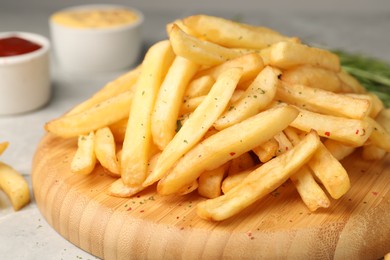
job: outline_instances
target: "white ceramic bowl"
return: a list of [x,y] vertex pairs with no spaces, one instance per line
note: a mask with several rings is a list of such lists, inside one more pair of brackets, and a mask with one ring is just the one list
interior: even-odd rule
[[144,18],[142,13],[135,9],[123,6],[102,4],[85,5],[67,8],[59,11],[89,10],[121,8],[129,10],[137,15],[138,19],[135,22],[115,27],[91,28],[79,28],[62,25],[54,21],[52,17],[50,19],[50,27],[52,42],[56,60],[60,68],[69,71],[84,73],[85,72],[103,72],[118,71],[129,67],[135,64],[140,56],[142,45],[141,33],[140,28],[143,22]]
[[42,47],[30,53],[4,57],[0,57],[0,115],[6,115],[22,113],[36,109],[46,104],[50,97],[51,93],[49,59],[50,43],[45,37],[36,34],[24,32],[0,32],[0,39],[4,39],[13,36],[34,42]]

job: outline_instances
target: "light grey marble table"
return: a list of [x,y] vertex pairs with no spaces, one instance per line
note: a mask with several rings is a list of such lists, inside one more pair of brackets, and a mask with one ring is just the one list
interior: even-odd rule
[[[257,6],[250,10],[241,11],[236,9],[230,11],[215,9],[211,10],[204,6],[200,6],[196,9],[187,9],[172,11],[165,9],[161,11],[153,10],[144,10],[146,18],[143,33],[146,48],[155,41],[166,38],[165,29],[165,24],[177,18],[191,14],[200,12],[222,16],[229,18],[239,17],[243,22],[267,26],[291,36],[298,36],[305,42],[312,43],[337,49],[345,49],[379,58],[390,62],[390,3],[382,0],[372,4],[382,4],[383,8],[377,7],[366,12],[355,7],[350,13],[345,7],[342,12],[328,8],[324,11],[316,10],[300,10],[296,7],[292,13],[286,8],[282,8],[282,12],[265,10]],[[43,126],[45,122],[58,116],[90,96],[106,83],[119,75],[120,71],[105,74],[93,75],[69,74],[56,67],[54,58],[52,64],[52,85],[53,93],[50,102],[40,109],[26,114],[0,117],[0,141],[10,141],[10,146],[0,159],[14,167],[25,176],[31,185],[30,173],[32,160],[37,145],[44,134]],[[68,242],[52,229],[41,215],[34,202],[18,212],[14,212],[5,195],[0,191],[0,259],[95,259],[95,257],[87,253]],[[38,33],[50,37],[47,21],[53,7],[45,9],[23,9],[16,6],[8,7],[0,1],[0,31],[26,31]]]

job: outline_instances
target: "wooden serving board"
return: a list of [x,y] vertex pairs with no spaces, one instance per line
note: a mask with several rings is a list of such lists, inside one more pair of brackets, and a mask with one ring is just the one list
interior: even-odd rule
[[91,175],[83,176],[72,174],[69,170],[70,162],[76,148],[76,139],[61,139],[48,134],[43,139],[37,149],[33,162],[33,188],[37,204],[44,217],[62,236],[79,247],[101,258],[110,259],[255,259],[379,259],[390,251],[390,155],[378,162],[364,162],[357,152],[343,161],[350,175],[352,187],[344,197],[338,200],[332,200],[331,208],[318,210],[314,214],[308,211],[291,183],[287,182],[265,198],[236,216],[223,222],[210,222],[200,219],[196,214],[196,203],[202,199],[196,193],[185,196],[175,196],[163,197],[156,194],[154,186],[133,198],[119,198],[108,196],[105,191],[115,179],[108,176],[99,165]]

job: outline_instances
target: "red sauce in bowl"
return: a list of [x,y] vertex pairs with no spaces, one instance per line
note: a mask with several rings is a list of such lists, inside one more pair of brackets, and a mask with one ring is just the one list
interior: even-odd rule
[[38,44],[22,38],[20,38],[16,36],[13,36],[9,37],[0,39],[0,57],[6,57],[20,55],[32,52],[42,48],[42,46]]

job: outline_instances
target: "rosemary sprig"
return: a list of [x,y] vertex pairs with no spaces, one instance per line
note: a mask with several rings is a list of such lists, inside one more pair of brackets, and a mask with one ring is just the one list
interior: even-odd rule
[[372,92],[378,96],[383,102],[386,107],[390,107],[390,64],[387,63],[378,59],[373,58],[358,54],[355,54],[339,50],[333,51],[340,57],[340,61],[343,69],[348,72],[356,78],[368,91]]

